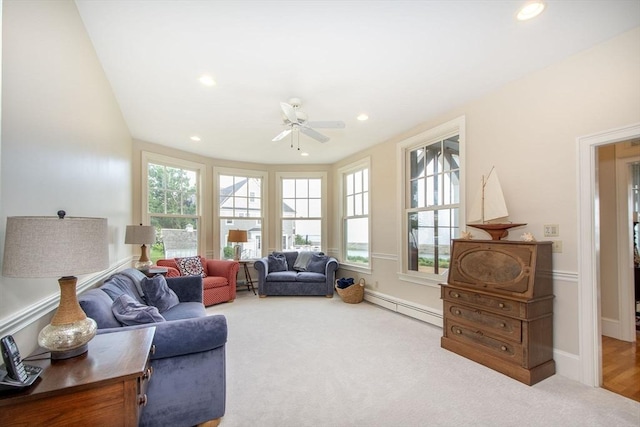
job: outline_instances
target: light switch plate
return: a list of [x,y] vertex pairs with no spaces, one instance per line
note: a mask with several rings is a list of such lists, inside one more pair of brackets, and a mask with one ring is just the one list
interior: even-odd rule
[[558,237],[559,235],[559,225],[557,224],[546,224],[542,227],[544,228],[543,233],[544,233],[544,237]]
[[561,240],[557,240],[552,242],[552,253],[562,253],[562,242]]

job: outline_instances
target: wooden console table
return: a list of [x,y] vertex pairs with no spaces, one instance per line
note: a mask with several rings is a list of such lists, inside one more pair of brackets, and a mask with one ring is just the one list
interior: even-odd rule
[[41,366],[44,371],[32,386],[17,392],[3,392],[0,396],[0,426],[45,425],[49,427],[74,425],[109,426],[137,426],[142,407],[146,404],[146,388],[152,372],[149,362],[155,327],[97,335],[89,344],[89,351],[83,355],[65,360],[26,360],[25,364]]

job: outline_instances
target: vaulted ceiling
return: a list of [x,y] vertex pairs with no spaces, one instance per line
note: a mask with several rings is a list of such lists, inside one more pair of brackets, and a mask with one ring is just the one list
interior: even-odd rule
[[[489,92],[501,86],[640,25],[640,0],[547,0],[544,12],[532,21],[516,21],[515,14],[526,2],[518,0],[340,1],[244,1],[76,0],[78,8],[133,137],[210,157],[262,163],[331,163],[397,135],[435,116]],[[271,140],[285,129],[280,104],[294,97],[300,98],[310,121],[341,120],[346,124],[345,129],[316,129],[331,139],[324,144],[296,132],[277,142]],[[203,74],[214,78],[215,84],[207,87],[198,80]],[[366,121],[357,120],[359,114],[369,115]]]

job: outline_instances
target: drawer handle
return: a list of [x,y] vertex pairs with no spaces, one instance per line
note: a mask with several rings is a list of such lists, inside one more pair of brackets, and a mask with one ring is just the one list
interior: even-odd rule
[[456,334],[462,334],[462,331],[459,329],[457,329],[455,330]]
[[461,313],[461,311],[459,310],[455,310],[455,314],[458,315],[462,314]]
[[153,373],[153,367],[149,367],[144,373],[143,375],[143,379],[148,380],[150,379]]
[[500,326],[500,327],[505,328],[506,326],[506,324],[505,323],[501,323]]
[[141,406],[146,406],[148,399],[146,394],[142,394],[144,395],[139,396],[138,400],[138,404]]
[[501,347],[502,352],[503,351],[507,351],[507,347],[503,345]]
[[505,306],[505,304],[503,303],[499,303],[498,306],[500,308],[504,308]]
[[150,355],[155,355],[156,351],[156,346],[157,345],[153,344],[150,349]]
[[453,298],[459,298],[459,294],[455,292],[452,292],[451,295]]

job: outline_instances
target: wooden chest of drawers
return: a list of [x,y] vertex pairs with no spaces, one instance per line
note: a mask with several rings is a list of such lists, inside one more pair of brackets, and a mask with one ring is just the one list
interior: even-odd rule
[[155,327],[134,330],[97,335],[89,344],[89,352],[71,359],[52,361],[48,359],[44,360],[27,361],[24,363],[40,366],[44,369],[40,377],[31,387],[19,392],[0,395],[0,426],[66,426],[73,425],[96,426],[137,426],[141,411],[146,402],[146,388],[152,372],[149,363],[149,359]]
[[454,240],[448,283],[442,286],[444,326],[441,346],[529,385],[534,384],[555,373],[555,364],[553,360],[553,302],[551,272],[551,242],[526,242]]

